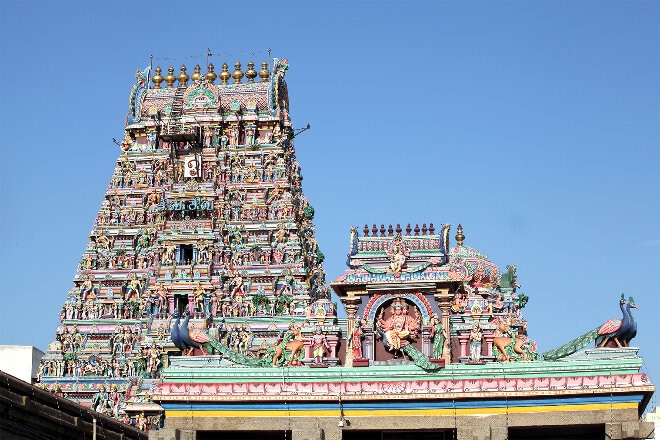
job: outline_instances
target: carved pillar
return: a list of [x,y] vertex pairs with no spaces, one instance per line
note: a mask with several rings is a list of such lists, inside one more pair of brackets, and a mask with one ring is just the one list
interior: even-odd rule
[[[169,312],[171,315],[174,311],[176,306],[175,305],[175,296],[171,294],[168,294]],[[183,311],[179,311],[180,314]]]
[[344,304],[347,315],[347,332],[346,336],[347,346],[346,344],[345,366],[352,367],[353,356],[352,345],[351,347],[352,336],[354,329],[354,322],[359,305],[361,302],[361,298],[352,296],[347,298],[342,298],[342,301]]
[[467,357],[468,355],[468,349],[467,349],[469,337],[469,333],[463,333],[458,336],[460,344],[460,353],[459,358],[462,357]]
[[486,344],[486,356],[492,356],[493,354],[493,349],[492,351],[494,337],[493,336],[493,332],[484,334],[484,340]]
[[422,342],[422,353],[429,357],[432,357],[432,348],[431,331],[431,327],[427,326],[423,326],[421,330]]
[[195,304],[194,303],[194,295],[191,293],[189,293],[188,296],[188,307],[191,317],[192,317],[195,311],[194,308]]
[[444,345],[442,358],[445,360],[445,364],[448,365],[451,363],[450,326],[449,317],[451,308],[452,296],[449,292],[449,289],[438,289],[438,292],[434,296],[442,313],[441,321],[447,335]]

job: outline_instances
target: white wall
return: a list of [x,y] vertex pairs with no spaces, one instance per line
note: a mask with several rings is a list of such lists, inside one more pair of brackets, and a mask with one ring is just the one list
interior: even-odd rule
[[36,373],[41,359],[45,353],[32,346],[0,345],[0,370],[16,377],[28,383],[32,383],[32,378],[36,377]]

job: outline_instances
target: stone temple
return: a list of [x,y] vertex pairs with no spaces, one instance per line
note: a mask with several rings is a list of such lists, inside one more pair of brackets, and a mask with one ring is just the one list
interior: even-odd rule
[[40,365],[39,386],[148,432],[152,440],[232,438],[285,439],[589,439],[647,438],[651,427],[639,419],[655,389],[641,371],[642,360],[628,344],[636,332],[633,298],[620,298],[621,316],[549,353],[538,353],[522,311],[529,298],[520,290],[515,266],[499,266],[478,250],[466,246],[462,227],[443,224],[366,225],[348,230],[347,270],[328,285],[323,265],[324,256],[315,238],[314,210],[302,189],[301,166],[296,159],[294,141],[307,127],[296,130],[291,122],[286,81],[287,60],[275,59],[270,63],[224,66],[218,74],[210,63],[203,74],[199,65],[189,77],[186,67],[137,71],[129,96],[129,110],[116,164],[69,291],[65,293],[56,335]]

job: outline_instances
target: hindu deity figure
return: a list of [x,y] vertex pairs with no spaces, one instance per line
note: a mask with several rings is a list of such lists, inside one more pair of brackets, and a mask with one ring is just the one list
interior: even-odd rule
[[103,414],[107,414],[110,403],[108,394],[104,385],[101,385],[98,392],[93,396],[91,404],[91,409]]
[[317,327],[314,335],[311,336],[311,345],[313,353],[314,361],[316,365],[322,365],[325,352],[330,349],[326,336],[322,332],[321,328]]
[[351,346],[353,353],[353,359],[361,359],[363,355],[362,350],[362,343],[363,333],[361,320],[358,318],[356,318],[354,324],[354,328],[351,340]]
[[408,315],[408,306],[404,299],[395,299],[390,307],[391,311],[391,315],[386,319],[384,319],[384,308],[377,319],[377,330],[384,335],[384,344],[388,351],[393,351],[400,350],[402,346],[406,345],[416,338],[419,328],[419,315],[416,319]]
[[476,363],[480,363],[481,350],[483,334],[479,324],[475,323],[470,333],[469,339],[470,341],[470,361]]
[[230,296],[245,295],[243,279],[239,272],[235,272],[230,282],[229,286]]
[[201,282],[197,282],[195,288],[193,292],[194,296],[195,309],[200,312],[206,312],[205,301],[206,294],[205,290],[201,284]]
[[389,257],[391,261],[389,269],[397,276],[401,273],[405,264],[408,252],[405,248],[403,241],[400,235],[397,235],[394,239],[392,243],[390,248],[386,252]]
[[434,314],[431,319],[430,324],[432,328],[431,332],[432,342],[433,342],[432,349],[432,358],[441,358],[443,354],[444,345],[446,338],[446,332],[437,314]]
[[479,288],[488,289],[492,287],[492,282],[489,275],[487,275],[483,266],[479,264],[476,272],[472,277],[470,281],[470,286],[477,289]]
[[140,281],[138,278],[136,273],[133,273],[132,278],[128,284],[125,291],[125,299],[134,299],[139,297],[141,290],[142,286]]
[[113,417],[118,418],[121,401],[122,397],[120,392],[119,392],[117,384],[111,384],[111,390],[108,396],[108,406]]

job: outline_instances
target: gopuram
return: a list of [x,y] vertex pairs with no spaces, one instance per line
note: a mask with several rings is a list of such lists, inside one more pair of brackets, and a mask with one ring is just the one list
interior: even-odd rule
[[346,271],[327,287],[323,265],[324,257],[315,238],[314,210],[302,190],[301,168],[295,157],[294,140],[298,134],[289,118],[285,60],[275,59],[271,66],[235,63],[233,72],[225,62],[217,75],[211,63],[203,74],[198,64],[189,77],[187,68],[137,71],[130,95],[124,135],[115,168],[60,315],[60,324],[39,369],[41,387],[149,432],[150,440],[231,438],[340,439],[514,439],[531,438],[602,439],[647,438],[649,426],[638,421],[655,389],[640,369],[643,361],[629,344],[636,332],[633,298],[620,298],[621,319],[611,320],[557,349],[541,354],[528,334],[523,311],[529,298],[521,291],[514,264],[502,268],[468,245],[459,224],[452,240],[450,224],[367,225],[350,229]]

